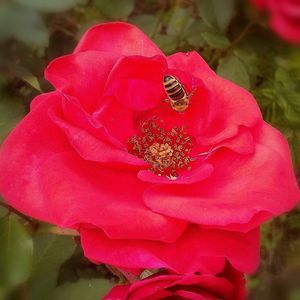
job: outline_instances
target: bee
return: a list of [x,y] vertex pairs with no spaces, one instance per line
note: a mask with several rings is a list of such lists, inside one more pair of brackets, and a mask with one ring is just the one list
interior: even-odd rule
[[184,87],[174,76],[170,75],[165,75],[163,81],[164,88],[165,90],[172,108],[177,112],[181,112],[185,111],[188,107],[190,102],[190,95],[186,91]]

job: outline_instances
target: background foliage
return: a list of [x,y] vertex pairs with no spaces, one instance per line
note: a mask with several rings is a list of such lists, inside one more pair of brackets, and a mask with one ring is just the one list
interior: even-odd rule
[[[269,31],[265,18],[243,0],[55,0],[1,0],[0,5],[0,141],[28,111],[31,99],[39,93],[51,90],[51,86],[43,79],[43,71],[48,62],[55,57],[71,52],[83,31],[93,24],[114,20],[123,20],[136,24],[146,32],[159,46],[166,53],[196,49],[220,75],[229,79],[249,90],[254,94],[264,114],[264,118],[282,131],[290,142],[296,173],[300,167],[300,49],[285,44]],[[76,238],[67,235],[57,235],[50,225],[40,223],[19,214],[0,200],[0,299],[39,300],[81,299],[92,300],[98,299],[117,281],[104,266],[93,265],[84,258]],[[249,278],[250,299],[279,300],[300,300],[300,212],[297,208],[291,213],[268,223],[262,228],[262,261],[260,270],[253,276]]]

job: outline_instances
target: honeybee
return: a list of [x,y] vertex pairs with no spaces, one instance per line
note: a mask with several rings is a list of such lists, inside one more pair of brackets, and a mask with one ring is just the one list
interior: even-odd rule
[[178,112],[182,112],[186,110],[188,108],[190,101],[190,95],[186,91],[184,87],[174,76],[170,75],[165,75],[163,81],[164,88],[168,97],[168,99],[173,109]]

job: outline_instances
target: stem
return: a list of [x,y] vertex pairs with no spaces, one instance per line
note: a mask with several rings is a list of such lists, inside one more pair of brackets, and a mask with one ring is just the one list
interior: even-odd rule
[[248,33],[251,28],[256,24],[257,20],[256,18],[254,19],[250,22],[248,24],[244,29],[231,44],[228,48],[232,48],[242,40]]
[[150,38],[153,39],[154,39],[156,35],[158,32],[158,30],[162,21],[164,13],[164,9],[163,8],[160,12],[158,18],[157,16],[157,21],[155,23],[154,28],[153,28],[151,33],[150,34]]
[[248,33],[251,28],[256,24],[257,20],[257,17],[250,22],[248,24],[242,31],[233,41],[228,47],[223,50],[222,50],[215,55],[214,54],[212,58],[209,62],[209,65],[212,66],[216,63],[219,58],[225,53],[226,53],[235,47]]
[[50,226],[48,227],[43,227],[39,228],[38,232],[41,233],[47,233],[59,235],[74,236],[79,236],[79,232],[73,229],[65,229],[54,226]]
[[132,283],[138,280],[139,278],[139,277],[132,274],[128,272],[123,271],[113,266],[106,264],[105,263],[106,268],[112,273],[120,279],[120,283],[123,284]]
[[28,291],[26,283],[22,283],[24,284],[21,284],[20,288],[21,296],[21,300],[29,300],[28,297]]
[[164,16],[166,9],[166,5],[163,4],[159,11],[157,15],[157,19],[155,23],[154,28],[153,27],[152,31],[149,36],[150,36],[151,40],[152,38],[153,40],[158,33],[158,31],[162,22],[163,22]]

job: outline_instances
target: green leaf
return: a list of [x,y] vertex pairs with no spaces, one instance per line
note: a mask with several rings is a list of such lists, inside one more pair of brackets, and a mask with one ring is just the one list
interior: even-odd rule
[[227,48],[230,44],[230,42],[227,37],[220,33],[216,32],[203,32],[205,33],[201,33],[201,35],[203,38],[208,44],[210,46],[214,48],[221,49]]
[[1,143],[14,126],[24,117],[25,113],[25,109],[23,104],[20,100],[20,99],[9,98],[6,96],[0,94],[0,113],[1,117],[0,122],[0,143]]
[[73,254],[75,248],[75,244],[71,237],[48,234],[37,234],[34,238],[34,245],[33,266],[32,273],[28,282],[28,292],[30,300],[40,300],[41,295],[44,295],[42,299],[47,299],[54,288],[55,288],[58,276],[59,269],[63,262]]
[[[7,215],[8,211],[5,207],[0,205],[0,220],[5,216]],[[0,196],[0,203],[4,201],[2,199]],[[1,300],[1,296],[0,298]]]
[[126,0],[122,1],[118,0],[108,0],[110,1],[104,0],[95,0],[95,4],[96,6],[101,12],[102,13],[109,18],[116,20],[127,20],[129,15],[131,14],[134,8],[134,0]]
[[287,300],[299,300],[300,298],[300,288],[297,289],[290,292],[289,299]]
[[177,37],[175,36],[165,35],[157,34],[154,39],[154,41],[163,52],[167,54],[173,53],[176,49],[178,42]]
[[186,29],[192,21],[191,16],[191,10],[186,8],[182,8],[178,6],[175,6],[171,17],[168,24],[167,33],[168,35],[177,36],[178,38],[182,38],[182,36]]
[[129,22],[136,25],[137,26],[149,36],[151,37],[155,32],[160,30],[160,26],[158,23],[157,17],[153,16],[155,15],[145,14],[141,14],[139,15],[133,16],[129,18]]
[[35,89],[40,92],[41,92],[41,89],[40,84],[36,76],[33,76],[31,73],[30,75],[24,76],[23,75],[22,79]]
[[7,290],[0,286],[0,298],[1,300],[8,299],[8,292],[9,294],[8,290]]
[[12,287],[21,283],[25,281],[29,277],[32,265],[33,242],[30,236],[26,231],[22,224],[20,224],[17,218],[14,214],[10,214],[0,220],[0,271],[0,287]]
[[21,4],[30,8],[38,10],[42,12],[60,12],[68,10],[74,7],[79,4],[84,4],[88,1],[84,0],[53,0],[49,1],[45,0],[14,0],[16,3]]
[[234,53],[244,64],[249,74],[253,76],[262,76],[262,75],[258,67],[258,63],[259,65],[257,54],[252,52],[253,51],[242,49],[235,49]]
[[1,219],[6,216],[7,212],[7,210],[3,207],[0,206],[0,219]]
[[189,26],[186,31],[185,34],[185,38],[189,44],[196,48],[200,47],[204,47],[206,44],[206,43],[204,39],[201,35],[201,33],[205,32],[209,29],[207,25],[201,20],[194,20]]
[[217,74],[227,79],[232,81],[241,86],[247,89],[251,88],[250,87],[250,80],[249,75],[244,65],[239,58],[232,53],[229,53],[226,57],[222,59],[217,69]]
[[8,38],[14,38],[19,41],[31,46],[35,46],[44,47],[48,46],[49,38],[49,33],[47,28],[44,22],[39,13],[35,11],[25,7],[21,6],[5,5],[0,5],[0,39],[4,40]]
[[208,24],[223,31],[225,31],[231,20],[233,16],[234,12],[234,0],[197,0],[197,5],[199,13],[203,20]]
[[82,279],[77,282],[73,283],[67,283],[57,288],[50,297],[49,300],[64,300],[68,299],[77,300],[98,300],[102,298],[110,289],[112,285],[109,281],[101,279],[89,279],[91,280]]
[[282,99],[284,106],[284,114],[286,119],[290,125],[300,125],[300,100],[299,102],[300,97],[300,93],[297,93],[293,90],[286,92],[283,99]]

